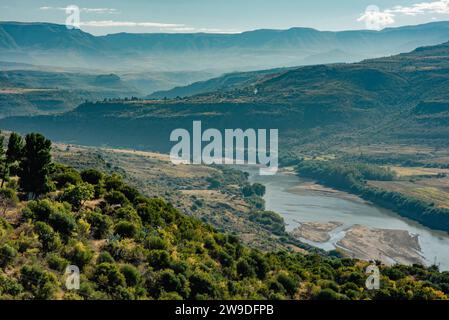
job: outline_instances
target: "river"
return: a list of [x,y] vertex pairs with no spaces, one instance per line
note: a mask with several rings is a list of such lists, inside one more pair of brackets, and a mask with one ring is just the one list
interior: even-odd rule
[[336,249],[336,243],[343,238],[347,229],[355,225],[362,225],[370,228],[400,230],[405,230],[414,235],[418,235],[419,243],[421,247],[421,254],[427,265],[438,263],[441,270],[449,270],[449,235],[443,232],[434,231],[410,220],[401,217],[393,212],[368,203],[357,197],[345,197],[338,193],[324,193],[319,191],[309,190],[293,191],[292,187],[303,185],[306,181],[292,174],[279,173],[274,176],[260,176],[256,168],[244,168],[250,175],[249,179],[253,183],[257,182],[266,186],[266,193],[264,197],[266,204],[266,210],[276,211],[284,218],[287,231],[291,231],[299,225],[298,221],[303,222],[324,222],[337,221],[344,224],[330,233],[331,239],[324,243],[306,242],[326,250]]

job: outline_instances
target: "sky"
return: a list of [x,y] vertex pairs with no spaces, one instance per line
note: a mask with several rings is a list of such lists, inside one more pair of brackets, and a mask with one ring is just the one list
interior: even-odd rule
[[[449,0],[423,0],[419,1],[403,0],[270,0],[88,0],[71,0],[71,2],[51,0],[0,0],[0,21],[45,22],[66,24],[68,16],[72,24],[77,21],[81,29],[96,35],[121,32],[189,32],[234,33],[264,28],[275,29],[287,29],[293,27],[309,27],[321,30],[383,29],[382,28],[449,20]],[[79,20],[73,20],[66,11],[68,6],[76,6],[79,10]]]

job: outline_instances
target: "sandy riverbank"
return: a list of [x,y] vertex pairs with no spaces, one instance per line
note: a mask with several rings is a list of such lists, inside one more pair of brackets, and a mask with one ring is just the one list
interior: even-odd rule
[[338,222],[321,223],[315,222],[303,222],[298,228],[294,229],[291,233],[295,238],[303,238],[315,242],[322,243],[327,242],[331,239],[329,233],[338,227],[342,225],[342,223]]

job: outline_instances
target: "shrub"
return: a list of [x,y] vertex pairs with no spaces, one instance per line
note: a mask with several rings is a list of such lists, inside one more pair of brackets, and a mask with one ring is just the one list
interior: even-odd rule
[[102,251],[99,255],[97,259],[97,263],[115,263],[115,261],[114,259],[109,252],[105,251]]
[[116,264],[106,263],[102,263],[96,266],[93,279],[96,282],[100,289],[102,289],[109,293],[116,293],[119,287],[124,287],[126,284],[126,280],[124,276],[120,271]]
[[111,174],[113,175],[107,176],[104,180],[104,186],[107,191],[118,190],[124,185],[122,178],[122,177],[116,174]]
[[21,268],[20,282],[26,290],[30,291],[32,295],[32,298],[40,300],[48,300],[53,298],[55,293],[57,289],[57,279],[53,274],[43,270],[40,266],[36,265],[26,265]]
[[95,239],[102,239],[106,238],[110,235],[112,226],[113,223],[111,218],[107,216],[97,212],[90,212],[87,216],[86,218],[89,223],[91,227],[92,234]]
[[8,208],[16,206],[19,201],[19,199],[15,190],[8,188],[1,188],[0,191],[0,205],[2,214],[5,215],[5,214],[8,209]]
[[298,282],[294,279],[288,275],[284,273],[280,273],[282,274],[278,275],[277,280],[285,289],[288,294],[292,296],[295,294],[298,287]]
[[79,183],[76,185],[70,185],[66,188],[61,196],[61,200],[70,203],[74,209],[79,210],[84,206],[85,202],[94,198],[94,188],[92,184],[86,183]]
[[136,236],[138,232],[138,228],[134,223],[127,221],[119,221],[115,227],[115,233],[122,237],[127,238],[132,238]]
[[81,177],[83,181],[92,185],[98,185],[102,182],[104,178],[104,174],[101,172],[97,170],[93,169],[86,169],[88,170],[83,170],[81,173]]
[[17,250],[13,247],[8,244],[2,244],[4,245],[0,246],[0,267],[4,268],[13,262],[15,258],[17,255]]
[[104,197],[105,201],[111,205],[120,205],[125,206],[123,205],[129,204],[129,202],[125,195],[122,192],[113,190],[115,191],[108,192]]
[[130,287],[134,287],[138,285],[140,283],[141,277],[140,272],[133,266],[128,264],[121,266],[121,272],[124,276],[126,280],[126,284]]
[[47,259],[47,263],[50,268],[59,272],[64,272],[64,271],[69,264],[69,261],[67,260],[55,253],[49,253],[47,256],[46,261]]
[[60,238],[58,234],[54,232],[53,228],[47,224],[43,222],[40,221],[35,223],[35,231],[37,234],[41,243],[42,243],[42,247],[45,252],[50,251],[56,250],[57,249],[61,246],[61,242]]
[[171,260],[170,256],[168,252],[164,250],[151,250],[148,255],[147,259],[150,266],[154,268],[155,270],[159,270],[169,268],[171,264]]
[[75,265],[79,267],[81,269],[90,262],[93,256],[93,252],[84,244],[81,242],[76,242],[68,249],[67,256],[70,262]]
[[72,232],[76,229],[76,221],[72,214],[70,212],[62,211],[58,211],[56,212],[52,212],[49,217],[48,222],[53,228],[54,230],[58,232],[66,238],[70,236]]
[[60,165],[56,165],[56,171],[53,175],[52,179],[55,183],[58,189],[62,188],[70,184],[75,185],[81,182],[82,180],[80,175],[75,169],[67,167]]
[[211,277],[207,274],[202,272],[198,272],[193,274],[189,277],[190,287],[191,288],[190,297],[193,299],[198,298],[198,295],[205,295],[209,298],[216,298],[218,294],[218,291],[215,286],[214,282]]

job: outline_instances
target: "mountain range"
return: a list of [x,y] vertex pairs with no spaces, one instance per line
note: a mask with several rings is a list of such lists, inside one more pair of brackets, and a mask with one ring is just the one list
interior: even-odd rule
[[[183,98],[156,100],[122,101],[111,101],[83,104],[74,110],[60,115],[32,117],[14,117],[0,120],[1,128],[27,132],[35,131],[42,132],[52,138],[68,142],[89,145],[105,145],[117,147],[126,147],[167,152],[171,146],[169,140],[170,132],[177,128],[191,128],[193,120],[202,120],[204,128],[279,128],[281,149],[295,150],[312,144],[314,148],[337,148],[343,144],[377,143],[386,142],[442,146],[448,145],[449,123],[449,42],[435,46],[421,47],[411,52],[383,58],[367,60],[358,63],[309,66],[252,73],[242,76],[244,85],[227,87]],[[224,79],[213,82],[226,83]]]
[[78,29],[69,30],[63,25],[44,23],[0,22],[0,60],[46,66],[95,68],[110,71],[180,71],[193,70],[197,71],[212,70],[217,74],[225,72],[257,70],[279,67],[287,67],[322,63],[353,62],[364,59],[391,55],[412,50],[419,46],[434,45],[449,40],[449,22],[438,22],[421,25],[385,29],[381,31],[360,30],[335,32],[321,31],[309,28],[294,28],[287,30],[258,30],[234,34],[139,34],[121,33],[102,36],[95,36]]

